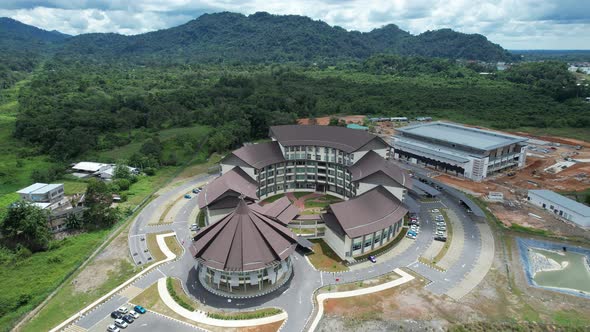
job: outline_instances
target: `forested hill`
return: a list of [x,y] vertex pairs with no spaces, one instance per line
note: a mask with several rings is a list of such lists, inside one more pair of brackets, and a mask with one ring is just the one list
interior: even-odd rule
[[[117,59],[125,59],[140,62],[232,62],[244,61],[251,62],[291,62],[351,59],[365,59],[375,54],[380,53],[494,61],[508,60],[512,55],[498,45],[490,42],[484,36],[475,34],[465,34],[446,29],[427,32],[414,36],[392,24],[366,33],[350,31],[302,16],[292,15],[273,15],[261,12],[247,16],[234,13],[224,12],[213,14],[206,14],[185,24],[172,28],[131,36],[126,36],[110,33],[85,34],[66,39],[56,50],[60,56],[88,57],[102,60]],[[55,35],[57,42],[62,40],[64,35]],[[4,29],[4,21],[0,21],[0,30]]]
[[49,31],[37,28],[6,17],[0,17],[0,49],[4,52],[33,52],[46,51],[47,47],[53,43],[61,41],[71,36],[55,31]]

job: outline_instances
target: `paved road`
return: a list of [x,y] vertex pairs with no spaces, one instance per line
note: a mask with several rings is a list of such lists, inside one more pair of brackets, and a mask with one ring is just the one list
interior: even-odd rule
[[[420,213],[422,223],[421,232],[413,243],[402,253],[393,258],[362,269],[339,273],[318,272],[311,267],[298,251],[293,256],[294,273],[290,280],[278,290],[270,294],[252,299],[236,299],[228,300],[210,293],[204,289],[197,280],[197,274],[195,270],[195,261],[188,252],[191,243],[188,216],[197,206],[196,198],[188,199],[179,210],[172,224],[149,226],[148,221],[154,217],[159,205],[172,201],[201,182],[212,179],[211,175],[195,178],[161,195],[147,205],[132,224],[129,239],[130,251],[141,250],[143,245],[141,238],[143,234],[170,231],[176,232],[178,238],[185,248],[185,254],[177,260],[161,266],[132,284],[136,287],[145,289],[164,276],[174,276],[187,282],[183,285],[190,295],[199,301],[215,307],[239,310],[271,306],[281,307],[287,312],[289,317],[282,331],[298,332],[303,329],[313,309],[311,296],[316,288],[327,285],[351,282],[377,277],[401,267],[409,267],[431,281],[427,288],[434,293],[442,294],[458,284],[473,267],[480,252],[480,235],[476,224],[454,200],[443,193],[440,202],[422,203]],[[417,258],[432,244],[434,227],[429,210],[443,206],[453,210],[459,216],[465,230],[465,244],[458,262],[445,272],[441,272],[424,265],[417,263]],[[88,328],[96,325],[118,307],[129,300],[123,296],[117,295],[81,319],[76,325]],[[171,327],[170,331],[178,330]]]

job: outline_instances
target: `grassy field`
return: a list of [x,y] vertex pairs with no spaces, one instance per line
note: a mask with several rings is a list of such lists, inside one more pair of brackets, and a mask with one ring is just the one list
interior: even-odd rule
[[[39,314],[23,327],[23,331],[37,332],[38,331],[48,331],[72,314],[78,311],[94,301],[98,298],[116,287],[129,278],[129,276],[137,272],[135,268],[132,264],[127,262],[119,265],[115,272],[109,273],[108,281],[97,288],[85,293],[76,292],[73,285],[69,283],[64,286],[50,302],[52,305],[47,305]],[[72,296],[75,292],[76,296]]]
[[326,243],[322,240],[312,240],[310,241],[315,244],[312,246],[313,253],[307,256],[309,260],[314,267],[319,270],[330,272],[335,272],[346,271],[349,269],[343,263],[343,262]]
[[587,128],[541,128],[525,127],[513,129],[506,130],[512,132],[524,132],[528,133],[532,135],[545,136],[556,136],[570,138],[578,139],[583,141],[590,142],[590,130]]
[[185,163],[194,157],[194,146],[185,145],[185,143],[197,142],[201,142],[211,130],[209,127],[198,125],[187,127],[166,129],[156,132],[141,129],[133,130],[130,135],[133,138],[131,143],[109,150],[92,153],[88,154],[90,158],[96,158],[97,161],[106,162],[115,162],[127,159],[133,154],[139,152],[142,145],[148,138],[158,136],[163,145],[163,156],[175,155],[179,164]]
[[[12,137],[15,124],[18,105],[15,94],[16,92],[25,82],[21,82],[10,90],[15,90],[7,93],[4,90],[3,93],[13,97],[6,98],[7,102],[0,105],[0,204],[0,208],[4,208],[13,201],[15,191],[31,184],[31,174],[34,170],[45,168],[53,164],[47,157],[36,155],[35,151],[31,148],[26,146],[21,142]],[[9,197],[3,196],[9,195]]]
[[7,305],[6,312],[0,312],[0,330],[4,331],[9,329],[16,319],[39,304],[45,297],[77,268],[99,244],[103,242],[110,231],[104,230],[95,232],[82,234],[54,242],[50,251],[37,253],[27,258],[21,259],[14,263],[7,262],[1,263],[0,274],[0,302]]

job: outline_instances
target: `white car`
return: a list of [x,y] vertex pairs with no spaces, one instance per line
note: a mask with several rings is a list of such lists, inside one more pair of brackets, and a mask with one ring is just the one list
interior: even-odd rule
[[433,213],[437,213],[441,212],[437,209],[434,209],[430,211]]
[[115,325],[120,328],[124,328],[123,329],[127,327],[128,325],[128,323],[127,323],[121,319],[116,319],[114,322]]
[[124,306],[121,307],[120,308],[119,306],[118,311],[123,314],[127,314],[128,312],[128,308]]
[[408,234],[405,236],[411,239],[416,239],[416,236],[411,234]]
[[138,315],[140,314],[134,311],[130,311],[129,315],[130,315],[135,319],[139,318],[140,315]]
[[120,332],[120,329],[116,326],[112,324],[108,326],[107,329],[108,332]]

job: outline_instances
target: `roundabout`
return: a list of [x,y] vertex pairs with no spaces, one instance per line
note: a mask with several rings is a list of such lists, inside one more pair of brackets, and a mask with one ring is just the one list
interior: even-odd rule
[[[222,176],[199,176],[170,189],[148,204],[137,216],[130,228],[129,245],[132,257],[136,248],[140,248],[141,237],[151,233],[173,232],[184,249],[183,254],[157,266],[151,265],[145,273],[127,283],[126,287],[136,291],[120,290],[62,325],[71,329],[97,330],[112,310],[131,301],[138,294],[157,284],[160,279],[170,277],[180,280],[184,294],[199,306],[198,312],[222,311],[231,313],[273,308],[282,309],[284,313],[281,331],[311,330],[312,322],[319,320],[316,295],[335,293],[333,285],[349,284],[379,277],[400,269],[400,279],[409,273],[427,281],[426,289],[437,295],[445,294],[459,299],[482,280],[489,268],[481,264],[482,258],[489,257],[491,234],[488,225],[467,212],[452,196],[443,190],[436,199],[422,200],[411,191],[413,179],[399,166],[381,157],[379,152],[369,149],[360,155],[350,152],[342,160],[349,160],[349,165],[336,165],[334,176],[329,175],[332,167],[327,164],[321,169],[326,150],[321,150],[313,172],[316,180],[325,179],[327,185],[308,188],[308,164],[305,165],[305,184],[298,184],[296,169],[299,161],[290,156],[302,153],[288,147],[284,160],[258,152],[247,156],[240,148],[221,161]],[[349,270],[338,272],[321,271],[310,263],[306,242],[292,232],[292,224],[300,216],[301,210],[286,195],[268,204],[260,204],[261,200],[282,193],[314,192],[322,188],[321,195],[328,193],[343,200],[322,208],[317,221],[324,229],[324,235],[313,234],[317,241],[324,241],[346,264]],[[448,269],[441,270],[420,263],[420,258],[433,243],[436,224],[430,212],[434,209],[449,209],[454,217],[449,222],[460,224],[463,230],[461,244],[452,253]],[[421,221],[421,232],[414,240],[405,237],[392,241],[408,229],[403,222],[404,216],[410,208]],[[160,219],[162,206],[176,201],[179,206],[173,209],[172,223],[151,225],[150,221]],[[207,215],[207,225],[194,235],[189,228],[194,221],[189,219],[199,208]],[[173,311],[186,322],[200,326],[208,314],[183,314]],[[196,199],[176,200],[200,185],[205,187]],[[379,252],[376,264],[363,257],[382,248],[387,248]],[[259,170],[249,169],[243,159],[256,160]],[[282,139],[301,144],[293,136]],[[272,315],[258,322],[274,322]],[[369,139],[366,143],[379,145],[377,140]],[[167,306],[171,311],[178,307],[171,303]],[[315,137],[329,143],[329,137]],[[337,164],[339,156],[337,151],[333,156]],[[266,181],[264,186],[260,185],[261,177]],[[368,291],[360,288],[357,295]],[[226,173],[235,181],[227,181]],[[277,178],[282,176],[284,181],[277,183]],[[242,326],[250,326],[245,319]],[[239,321],[230,321],[235,327]],[[271,185],[268,176],[272,172]],[[493,237],[491,251],[493,256]]]

